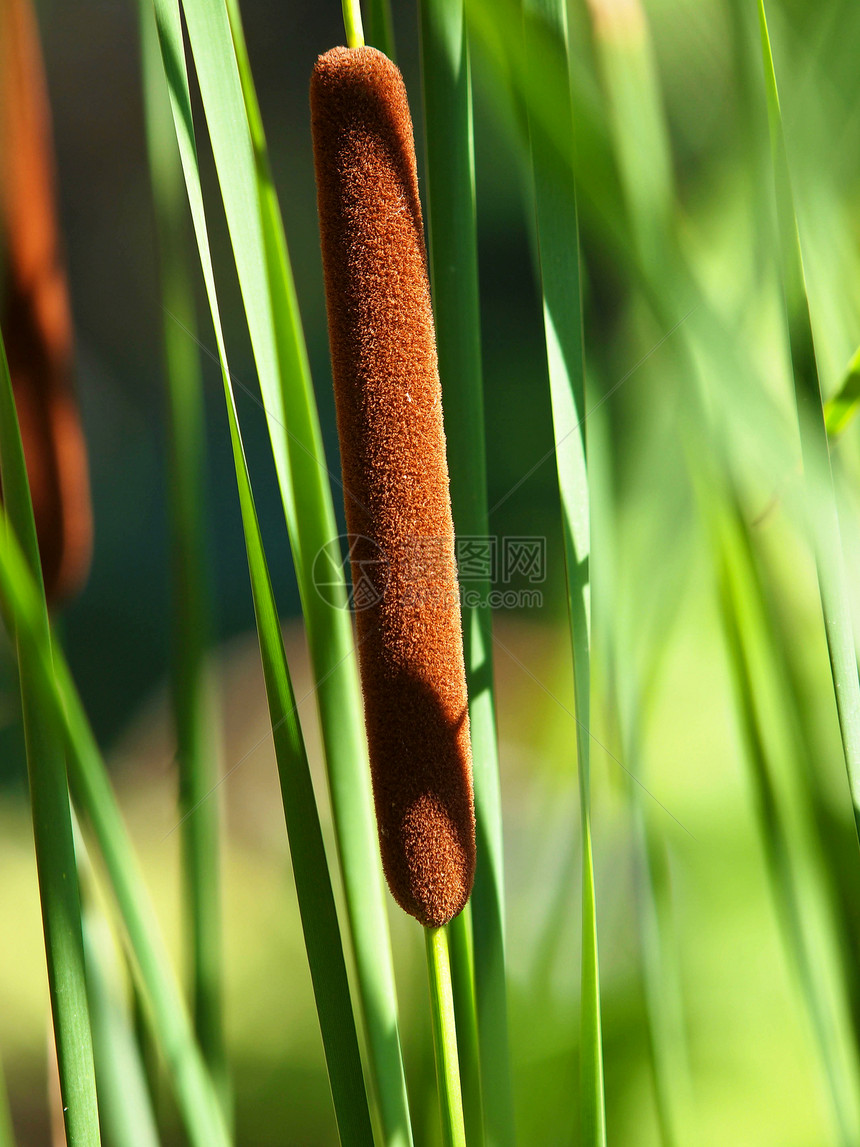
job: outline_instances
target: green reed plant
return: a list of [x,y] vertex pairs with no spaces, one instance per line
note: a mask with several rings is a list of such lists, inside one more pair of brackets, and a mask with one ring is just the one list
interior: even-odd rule
[[[427,152],[427,216],[430,269],[448,451],[453,516],[456,535],[486,539],[489,535],[481,348],[471,71],[464,4],[455,0],[424,0],[420,7],[425,140]],[[474,582],[479,605],[462,607],[476,810],[477,865],[471,902],[450,927],[458,1038],[463,1073],[466,1127],[470,1143],[482,1144],[485,1132],[490,1143],[511,1143],[515,1134],[510,1079],[505,962],[504,886],[501,801],[493,682],[492,617],[487,605],[489,578]]]
[[207,663],[211,616],[206,505],[203,488],[205,473],[205,416],[193,294],[186,255],[188,242],[184,184],[162,70],[155,24],[150,9],[140,6],[140,30],[147,147],[152,182],[159,253],[168,409],[169,479],[171,498],[174,593],[174,702],[184,878],[186,884],[187,936],[190,990],[195,1033],[228,1110],[229,1090],[222,1015],[223,977],[218,778],[219,755],[215,719],[216,708]]
[[[573,658],[577,759],[579,777],[582,860],[582,940],[580,1061],[582,1141],[590,1146],[606,1144],[606,1133],[597,923],[591,817],[590,753],[591,693],[590,645],[591,641],[590,514],[586,435],[585,379],[578,218],[571,159],[575,131],[569,92],[566,14],[562,3],[542,2],[525,5],[525,37],[533,78],[539,73],[554,91],[558,113],[568,115],[567,146],[559,155],[543,134],[541,125],[530,122],[545,335],[561,508],[570,632]],[[534,41],[534,25],[549,36],[548,44]]]
[[[14,617],[4,610],[4,618],[16,637],[23,720],[26,740],[31,803],[54,1030],[65,1130],[70,1147],[99,1143],[99,1125],[87,998],[79,891],[75,861],[63,739],[55,714],[44,711],[38,674],[29,644],[21,640]],[[0,336],[0,469],[9,529],[20,539],[37,586],[34,622],[50,658],[50,633],[32,505],[12,386],[3,342]]]
[[804,468],[812,499],[810,510],[810,528],[814,539],[823,615],[844,755],[854,813],[860,838],[860,687],[845,578],[844,562],[814,338],[809,307],[775,72],[763,0],[759,0],[762,51],[771,141],[782,274],[795,396]]
[[[408,953],[392,946],[377,849],[353,637],[343,573],[333,561],[327,602],[314,589],[313,561],[337,539],[332,493],[286,240],[237,0],[159,0],[141,3],[151,164],[162,255],[177,575],[177,719],[185,838],[183,910],[191,922],[192,1022],[98,748],[45,610],[9,375],[0,378],[0,448],[5,506],[0,532],[0,602],[16,634],[61,1081],[70,1143],[98,1142],[89,1021],[103,1133],[120,1146],[158,1142],[113,949],[93,886],[99,883],[176,1100],[184,1135],[196,1147],[227,1147],[224,963],[219,941],[217,754],[211,745],[205,666],[209,603],[205,565],[200,340],[181,231],[188,198],[218,352],[272,730],[303,934],[341,1141],[395,1145],[438,1141],[437,1094],[446,1144],[684,1142],[692,1127],[703,1142],[778,1142],[803,1096],[814,1141],[855,1141],[858,858],[832,764],[839,726],[853,791],[858,687],[852,622],[853,520],[837,516],[827,432],[846,458],[845,484],[856,461],[856,261],[843,218],[855,185],[829,169],[813,177],[799,140],[857,86],[846,54],[860,21],[838,2],[838,34],[813,14],[784,11],[786,59],[800,56],[810,30],[832,76],[831,90],[781,69],[785,89],[807,93],[786,148],[763,4],[760,8],[783,270],[774,277],[769,229],[748,192],[761,158],[755,118],[759,73],[748,57],[751,12],[732,0],[723,23],[675,6],[510,0],[422,0],[418,11],[426,152],[425,209],[456,533],[484,537],[513,493],[499,486],[496,442],[484,443],[485,420],[502,433],[508,397],[491,340],[482,369],[481,312],[494,296],[478,278],[478,223],[493,191],[474,161],[499,164],[534,216],[537,276],[520,289],[535,303],[528,381],[551,429],[550,488],[559,494],[570,648],[533,674],[551,699],[573,664],[574,721],[563,728],[529,714],[510,776],[504,845],[491,610],[463,609],[479,858],[473,900],[444,931],[426,931],[432,1029],[417,1052]],[[226,304],[215,236],[219,206],[203,199],[186,54],[193,66],[230,238],[301,600],[320,721],[336,848],[328,857],[250,479],[220,316]],[[738,81],[738,112],[716,90],[707,96],[725,111],[707,126],[722,162],[695,151],[681,91],[699,36]],[[518,806],[551,776],[547,806],[572,776],[575,741],[580,822],[565,808],[564,843],[573,861],[537,868],[535,888],[521,886],[536,834],[549,833],[550,810],[525,828]],[[347,39],[395,52],[390,5],[372,0],[363,12],[346,3]],[[73,857],[64,757],[95,870]],[[787,407],[778,293],[784,290],[797,419]],[[758,1091],[782,1074],[783,1100],[751,1098],[729,1073],[740,1063]],[[702,728],[691,695],[719,720],[718,747],[688,743]],[[805,568],[815,552],[833,679]],[[845,265],[832,258],[808,202],[825,205]],[[703,880],[742,842],[736,886]],[[726,940],[748,905],[758,914],[748,948]],[[750,1028],[729,1030],[749,1003]],[[768,1043],[766,1016],[785,1024]],[[735,896],[724,918],[711,902]],[[797,424],[805,469],[797,478]]]
[[[236,7],[223,14],[201,5],[185,11],[242,290],[305,614],[319,706],[352,946],[360,989],[360,1005],[371,1048],[370,1078],[389,1137],[409,1142],[408,1106],[397,1029],[396,1001],[372,811],[352,636],[347,612],[345,586],[338,587],[339,569],[332,567],[333,589],[324,602],[312,583],[314,557],[330,548],[337,535],[330,488],[282,224],[266,156],[266,147]],[[191,116],[186,84],[175,85],[173,61],[182,57],[182,37],[166,39],[166,18],[160,25],[162,49],[178,133],[187,131]],[[191,142],[180,142],[187,184],[192,179]],[[196,225],[199,249],[203,258],[202,200]]]

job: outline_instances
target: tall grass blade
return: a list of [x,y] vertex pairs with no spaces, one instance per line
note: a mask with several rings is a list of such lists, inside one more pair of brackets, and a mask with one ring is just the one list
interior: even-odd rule
[[[667,958],[674,935],[667,925],[667,909],[665,891],[659,880],[653,855],[659,842],[654,831],[648,824],[643,797],[637,785],[631,785],[631,799],[634,843],[635,847],[637,912],[640,939],[642,979],[654,1076],[656,1104],[663,1147],[679,1147],[683,1142],[684,1111],[689,1105],[691,1086],[689,1057],[678,973],[675,961]],[[625,751],[625,760],[629,768],[636,759]]]
[[856,1133],[851,1097],[852,1088],[839,1057],[834,1018],[813,961],[803,914],[791,826],[787,824],[773,776],[767,734],[761,723],[758,694],[762,678],[761,662],[754,645],[765,644],[762,592],[743,522],[736,507],[726,507],[722,513],[714,509],[715,546],[720,583],[720,604],[737,707],[759,813],[761,833],[773,893],[787,947],[795,967],[830,1096],[833,1117],[841,1144],[855,1143]]
[[815,547],[820,593],[843,749],[856,828],[860,837],[860,686],[847,591],[840,530],[810,314],[774,65],[763,0],[759,0],[759,17],[771,143],[784,292],[801,449],[809,499],[808,516]]
[[671,153],[645,14],[639,0],[619,5],[612,0],[588,0],[593,20],[595,40],[608,97],[608,123],[631,223],[631,231],[639,250],[639,258],[644,265],[659,267],[667,256],[666,238],[670,226],[673,197]]
[[[471,75],[463,0],[421,0],[420,16],[425,129],[430,266],[455,532],[466,544],[489,545],[480,328]],[[479,570],[465,573],[478,606],[463,602],[462,611],[474,772],[478,859],[471,904],[480,1058],[480,1080],[461,1049],[466,1119],[470,1142],[481,1143],[479,1088],[483,1090],[483,1119],[490,1144],[511,1144],[514,1132],[508,1041],[505,968],[504,889],[501,806],[492,665],[492,616],[488,606],[490,579]],[[466,916],[450,926],[451,950],[454,967],[467,960]],[[460,1038],[468,1031],[465,1001],[456,997]],[[455,989],[466,973],[455,971]]]
[[828,436],[835,437],[842,433],[853,419],[860,407],[860,346],[851,359],[836,393],[825,404],[825,419]]
[[299,906],[339,1131],[343,1144],[372,1144],[373,1137],[345,963],[334,898],[314,793],[254,502],[236,412],[213,275],[194,140],[191,131],[190,104],[186,73],[171,72],[171,62],[183,58],[179,8],[169,0],[159,0],[157,7],[158,26],[188,194],[221,365],[263,668]]
[[[16,642],[39,889],[53,1022],[66,1137],[69,1147],[96,1147],[100,1139],[91,1032],[87,998],[78,881],[75,863],[68,784],[61,727],[46,703],[46,687],[37,670],[29,643],[22,640],[14,627]],[[0,335],[0,476],[8,528],[19,539],[38,589],[35,622],[50,654],[50,632],[33,511],[16,409],[3,340]]]
[[392,14],[390,0],[366,0],[364,12],[364,23],[366,43],[380,50],[391,60],[396,62],[396,52]]
[[[586,447],[584,359],[578,225],[575,189],[571,175],[574,129],[568,75],[566,10],[562,0],[525,0],[526,45],[532,77],[540,74],[568,121],[566,150],[560,153],[537,124],[530,124],[546,344],[559,488],[561,498],[569,615],[573,660],[581,822],[582,870],[582,941],[580,1057],[582,1138],[583,1147],[603,1147],[606,1139],[599,971],[590,799],[590,518]],[[535,26],[551,36],[552,56],[546,56],[547,39],[536,53]]]
[[[629,775],[626,786],[629,804],[634,895],[639,943],[640,971],[659,1128],[663,1147],[679,1147],[684,1141],[683,1128],[692,1090],[684,1009],[675,955],[677,940],[672,923],[668,866],[664,840],[647,807],[650,798],[643,789],[646,753],[643,733],[669,645],[667,635],[676,603],[677,576],[665,577],[666,569],[683,561],[683,546],[668,554],[658,531],[650,530],[649,557],[619,556],[620,514],[612,462],[607,405],[594,408],[589,419],[589,485],[592,519],[593,579],[596,585],[592,615],[595,643],[604,651],[605,699],[617,732],[621,758]],[[622,566],[639,570],[650,568],[658,553],[664,558],[663,585],[649,584],[649,598],[657,605],[647,624],[619,573]],[[640,580],[634,571],[626,585],[635,587]],[[648,631],[661,635],[656,644],[644,635]]]
[[174,638],[173,701],[177,743],[185,904],[192,1011],[196,1035],[227,1113],[229,1109],[229,1083],[223,1025],[221,911],[218,775],[219,761],[211,682],[207,668],[207,650],[211,629],[210,586],[206,545],[205,466],[205,416],[199,355],[193,333],[196,328],[193,296],[187,262],[187,212],[184,185],[151,4],[139,5],[145,120],[159,256],[168,408],[168,467],[170,492]]
[[19,639],[25,644],[50,715],[60,725],[65,740],[70,778],[77,804],[92,826],[124,927],[130,963],[161,1050],[192,1147],[229,1147],[230,1142],[212,1084],[195,1040],[185,1005],[161,935],[160,928],[109,780],[107,771],[62,653],[43,626],[39,590],[13,533],[0,528],[0,602],[14,622]]
[[133,1025],[117,947],[110,925],[99,904],[94,878],[81,835],[77,831],[75,841],[83,904],[83,930],[100,1115],[104,1140],[111,1147],[159,1147],[159,1138],[145,1072]]
[[[356,964],[359,1002],[368,1038],[370,1083],[378,1101],[384,1131],[390,1142],[405,1147],[411,1142],[411,1128],[399,1037],[395,985],[373,807],[354,644],[343,574],[336,560],[336,524],[311,379],[282,221],[270,170],[264,133],[236,2],[228,3],[229,27],[221,6],[186,0],[185,11],[257,366],[302,602],[315,683],[351,941]],[[325,597],[318,592],[313,579],[314,560],[321,555],[326,569]]]

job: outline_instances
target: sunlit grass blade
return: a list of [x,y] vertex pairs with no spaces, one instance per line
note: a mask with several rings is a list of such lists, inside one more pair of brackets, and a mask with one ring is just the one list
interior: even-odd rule
[[[655,871],[653,854],[659,843],[648,822],[642,794],[637,785],[631,785],[631,801],[636,870],[636,902],[641,954],[641,972],[654,1077],[656,1107],[663,1147],[678,1147],[683,1141],[684,1114],[690,1102],[691,1082],[687,1041],[680,993],[681,987],[675,960],[667,959],[667,951],[675,936],[667,924],[666,898]],[[637,767],[629,752],[624,753],[628,767]]]
[[[586,1147],[602,1147],[606,1140],[599,971],[590,799],[590,518],[586,442],[585,382],[578,219],[570,156],[567,164],[537,123],[533,125],[531,139],[546,344],[559,489],[561,499],[570,630],[572,642],[581,822],[582,872],[582,908],[581,1035],[580,1046],[582,1144]],[[574,128],[568,78],[566,10],[561,0],[524,0],[526,47],[533,76],[539,72],[560,104],[559,114],[567,115],[569,153],[574,147]],[[534,26],[551,33],[552,55],[547,56],[545,38],[537,54]]]
[[83,928],[89,1001],[91,1013],[100,1116],[105,1140],[113,1147],[158,1147],[159,1139],[146,1078],[124,987],[118,948],[108,921],[100,906],[94,878],[80,832],[75,841],[83,904]]
[[[471,77],[463,0],[422,0],[420,7],[423,88],[427,155],[427,206],[431,278],[445,422],[452,505],[456,535],[468,539],[489,539],[481,359]],[[474,772],[478,860],[471,905],[480,1060],[480,1079],[461,1051],[466,1119],[470,1142],[480,1143],[480,1094],[483,1090],[483,1118],[489,1143],[512,1143],[514,1133],[507,1025],[501,804],[492,663],[492,618],[488,603],[490,585],[487,576],[467,582],[479,605],[463,602],[462,611]],[[455,966],[467,959],[466,916],[451,926],[451,955]],[[461,1042],[470,1021],[462,1014],[466,1001],[455,997]],[[464,969],[455,972],[455,987],[467,979]]]
[[852,1100],[852,1086],[840,1057],[834,1017],[811,954],[807,927],[804,921],[798,877],[798,848],[791,825],[787,823],[773,775],[769,738],[761,720],[761,697],[764,673],[761,649],[769,645],[760,583],[743,522],[736,507],[712,508],[715,552],[720,583],[720,605],[737,708],[759,814],[761,838],[779,918],[809,1016],[840,1142],[846,1145],[856,1141],[856,1117]]
[[68,759],[69,774],[77,803],[91,825],[109,878],[128,942],[129,958],[150,1015],[192,1147],[228,1147],[229,1140],[212,1085],[196,1043],[180,991],[161,936],[159,925],[108,778],[107,772],[65,662],[42,623],[39,592],[14,535],[6,529],[5,515],[0,525],[0,595],[4,610],[14,621],[19,640],[25,643],[48,710],[63,731]]
[[317,807],[288,668],[278,616],[262,542],[236,412],[213,275],[195,145],[191,128],[189,93],[185,70],[173,71],[172,62],[183,57],[179,7],[170,0],[159,0],[157,8],[158,26],[188,194],[221,365],[263,669],[300,912],[341,1142],[345,1144],[371,1144],[373,1138],[341,937]]
[[[658,1122],[663,1147],[681,1147],[692,1090],[686,1025],[676,953],[677,941],[671,909],[665,840],[648,807],[651,796],[644,788],[646,756],[644,735],[670,643],[667,636],[677,601],[677,576],[665,576],[668,570],[683,563],[685,547],[675,547],[670,557],[658,530],[649,529],[649,553],[644,559],[626,551],[622,565],[633,570],[624,579],[620,573],[619,540],[621,513],[614,474],[608,412],[605,405],[594,409],[589,420],[589,485],[592,520],[593,582],[593,620],[595,645],[603,651],[604,699],[611,724],[617,727],[620,760],[624,762],[630,819],[630,840],[639,955],[639,963]],[[652,568],[659,554],[663,561],[663,578],[649,584],[649,597],[656,606],[649,625],[629,596],[639,581],[634,570]],[[661,635],[657,644],[647,641],[647,631]]]
[[[282,639],[280,624],[265,558],[234,407],[230,406],[229,415],[264,675],[298,899],[341,1143],[367,1146],[374,1142],[363,1078],[360,1054],[334,897],[310,773]],[[228,403],[233,399],[225,360],[224,374]]]
[[631,223],[631,230],[639,249],[639,257],[644,264],[656,267],[667,257],[666,242],[673,200],[671,154],[645,14],[638,0],[620,6],[612,0],[588,0],[594,27],[594,35],[608,96],[607,118]]
[[825,404],[825,419],[827,432],[833,438],[842,433],[854,417],[860,407],[860,349],[859,347],[850,360],[844,376],[836,392]]
[[393,22],[390,0],[366,0],[364,8],[364,22],[365,40],[368,45],[375,47],[384,53],[391,60],[396,62],[396,53]]
[[[393,1144],[411,1143],[411,1128],[399,1037],[395,986],[352,631],[343,574],[336,560],[336,524],[311,379],[280,211],[270,172],[265,139],[236,3],[229,2],[229,28],[220,7],[188,1],[185,11],[254,350],[302,602],[315,683],[351,941],[357,973],[358,999],[368,1038],[370,1084],[377,1099],[385,1134]],[[313,563],[320,553],[327,558],[325,598],[313,583]]]
[[207,654],[211,620],[206,537],[205,474],[205,415],[193,296],[188,269],[187,209],[184,184],[151,5],[140,4],[140,20],[144,105],[159,257],[168,408],[168,460],[173,578],[173,701],[176,730],[189,981],[195,1032],[227,1113],[229,1109],[229,1086],[222,1016],[222,965],[218,771],[219,762]]
[[812,327],[774,66],[763,0],[758,0],[763,63],[769,119],[784,292],[795,395],[808,499],[809,525],[815,546],[820,593],[844,757],[857,832],[860,836],[860,685],[846,585],[843,553]]
[[[67,774],[61,728],[46,702],[45,686],[34,664],[30,645],[15,632],[34,837],[54,1032],[66,1135],[69,1147],[95,1147],[100,1140],[91,1033],[87,999],[78,881],[75,864]],[[0,470],[7,524],[0,527],[13,531],[19,539],[39,590],[35,621],[50,653],[50,633],[33,512],[22,444],[5,349],[0,334]]]

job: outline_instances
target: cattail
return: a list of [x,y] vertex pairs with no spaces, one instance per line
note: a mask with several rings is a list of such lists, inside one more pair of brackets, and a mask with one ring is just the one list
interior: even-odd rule
[[0,219],[2,327],[31,488],[46,593],[50,601],[70,595],[85,578],[90,558],[92,527],[86,452],[72,385],[72,324],[55,211],[49,105],[35,19],[29,0],[6,0],[0,7],[0,185],[2,208]]
[[458,588],[441,399],[411,119],[401,74],[389,59],[373,48],[335,48],[318,59],[311,81],[312,125],[331,352],[355,598],[358,647],[376,812],[383,866],[397,903],[426,926],[438,927],[459,913],[469,896],[474,876],[475,836],[469,729]]

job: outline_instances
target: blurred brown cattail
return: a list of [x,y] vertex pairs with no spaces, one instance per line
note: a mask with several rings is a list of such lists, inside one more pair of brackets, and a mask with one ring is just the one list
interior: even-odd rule
[[442,926],[462,909],[471,891],[475,862],[475,834],[469,729],[456,564],[437,361],[411,120],[402,77],[393,63],[375,49],[335,48],[318,59],[311,81],[311,112],[330,341],[355,596],[359,656],[376,812],[384,870],[396,901],[425,926]]
[[67,597],[81,585],[88,569],[93,536],[86,451],[72,385],[72,324],[56,217],[49,107],[36,23],[30,0],[0,0],[0,250],[0,289],[2,300],[0,318],[14,391],[31,488],[46,591],[49,601]]

